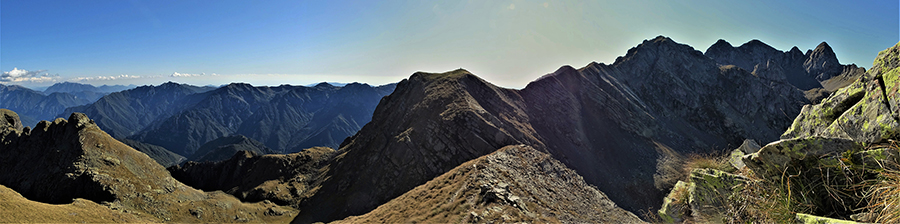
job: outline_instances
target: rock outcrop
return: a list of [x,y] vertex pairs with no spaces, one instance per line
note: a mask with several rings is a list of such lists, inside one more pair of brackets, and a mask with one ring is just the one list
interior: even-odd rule
[[382,205],[370,212],[360,216],[349,217],[336,223],[396,223],[425,222],[429,223],[516,222],[538,223],[542,222],[559,223],[642,223],[637,216],[618,207],[603,193],[586,183],[578,174],[547,154],[523,145],[504,147],[490,154],[464,163],[444,174]]
[[[263,203],[242,203],[232,196],[222,193],[207,193],[196,190],[173,179],[165,169],[149,157],[116,140],[104,132],[84,114],[73,113],[68,120],[60,118],[51,122],[42,120],[30,133],[9,128],[0,130],[0,180],[0,184],[16,191],[29,200],[53,204],[70,203],[77,198],[82,198],[115,210],[148,218],[143,221],[154,222],[168,221],[181,222],[227,222],[242,221],[275,222],[290,218],[296,211],[292,208]],[[279,216],[269,216],[262,212],[268,209],[290,211]]]
[[181,166],[174,166],[168,168],[174,178],[188,185],[204,190],[211,191],[220,190],[236,196],[242,200],[254,202],[268,200],[281,205],[291,205],[296,206],[302,200],[307,198],[314,193],[313,189],[321,182],[322,169],[332,157],[335,151],[331,148],[317,147],[290,154],[282,154],[260,155],[247,151],[241,151],[236,153],[228,160],[216,162],[198,162],[190,161]]

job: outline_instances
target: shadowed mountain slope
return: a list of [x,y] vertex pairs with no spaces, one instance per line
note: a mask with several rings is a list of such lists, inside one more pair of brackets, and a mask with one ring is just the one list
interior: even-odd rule
[[[79,113],[73,113],[68,120],[60,118],[52,122],[42,121],[32,130],[18,129],[5,120],[0,121],[0,171],[0,184],[16,191],[29,200],[47,203],[70,203],[77,198],[82,198],[109,208],[145,218],[145,222],[171,221],[176,222],[232,222],[236,221],[283,222],[291,216],[293,209],[264,203],[242,203],[232,196],[218,192],[207,193],[193,189],[173,179],[165,169],[149,157],[116,140],[98,128],[94,121]],[[279,215],[267,215],[266,210],[277,210]]]
[[238,197],[243,200],[253,202],[267,200],[283,205],[296,205],[302,200],[311,196],[320,180],[322,169],[332,157],[335,151],[331,148],[318,147],[306,149],[300,152],[281,155],[276,154],[262,155],[247,151],[243,151],[236,153],[228,160],[216,162],[200,162],[190,161],[181,166],[168,167],[174,178],[191,186],[210,191],[221,190]]
[[145,143],[129,139],[121,139],[120,141],[125,144],[147,155],[156,161],[164,167],[167,167],[179,164],[187,160],[187,158],[170,151],[160,146]]
[[239,151],[246,151],[261,155],[270,154],[275,152],[259,142],[241,135],[234,135],[232,136],[223,137],[207,142],[201,146],[191,159],[191,161],[203,162],[208,161],[215,162],[229,159]]
[[121,139],[139,132],[157,120],[168,117],[192,104],[199,102],[200,97],[191,95],[210,90],[208,88],[168,82],[157,86],[142,86],[129,90],[109,94],[88,105],[66,109],[63,115],[77,112],[84,113],[93,118],[101,128],[115,138]]
[[800,90],[786,82],[762,78],[736,66],[720,66],[700,52],[664,37],[643,42],[611,65],[593,63],[578,70],[566,66],[533,82],[521,90],[504,89],[492,85],[464,70],[458,70],[441,74],[417,73],[399,83],[394,93],[382,99],[370,123],[343,144],[325,175],[320,190],[300,207],[303,211],[294,222],[329,221],[352,215],[360,215],[452,169],[462,163],[490,153],[506,145],[524,144],[551,155],[584,177],[585,182],[595,185],[618,205],[632,212],[656,207],[665,192],[653,187],[656,160],[660,158],[658,146],[668,146],[682,152],[708,152],[737,146],[746,138],[768,141],[777,139],[781,130],[786,129],[803,104],[808,103]]

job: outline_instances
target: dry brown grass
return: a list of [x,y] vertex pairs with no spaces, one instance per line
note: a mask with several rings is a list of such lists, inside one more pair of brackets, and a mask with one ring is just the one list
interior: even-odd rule
[[883,179],[875,183],[872,187],[869,197],[869,210],[876,214],[876,222],[881,223],[900,223],[900,171],[890,170],[882,172]]
[[132,223],[139,222],[158,222],[162,221],[146,215],[137,215],[133,213],[124,213],[121,211],[117,211],[91,201],[82,199],[76,199],[72,203],[55,205],[37,202],[29,200],[23,197],[18,193],[0,184],[0,223],[26,222],[49,223],[99,223],[128,222]]
[[667,190],[672,189],[678,180],[687,182],[691,172],[695,169],[707,168],[720,170],[731,173],[737,170],[728,163],[729,158],[728,154],[722,153],[696,154],[692,154],[685,156],[664,145],[656,142],[657,150],[660,156],[657,162],[657,172],[654,176],[654,183],[656,188],[662,190]]

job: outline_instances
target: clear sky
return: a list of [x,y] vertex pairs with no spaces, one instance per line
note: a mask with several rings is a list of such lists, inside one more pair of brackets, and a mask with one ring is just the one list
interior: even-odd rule
[[841,63],[870,67],[876,53],[900,41],[900,5],[897,0],[869,1],[758,0],[604,1],[520,1],[516,0],[472,1],[284,1],[100,0],[78,1],[0,0],[0,70],[5,71],[4,84],[46,86],[59,81],[74,81],[93,84],[159,84],[167,80],[198,85],[248,82],[254,85],[307,84],[324,81],[382,84],[400,81],[417,71],[442,72],[462,67],[497,85],[520,89],[529,82],[564,65],[582,67],[592,61],[610,63],[643,40],[663,35],[703,51],[718,39],[724,39],[736,46],[756,38],[782,51],[796,46],[805,51],[825,40],[834,49]]

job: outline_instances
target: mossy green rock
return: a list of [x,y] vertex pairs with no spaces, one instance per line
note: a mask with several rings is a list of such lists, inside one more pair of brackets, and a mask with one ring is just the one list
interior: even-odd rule
[[696,169],[691,172],[690,179],[693,184],[691,185],[689,199],[688,203],[691,210],[691,214],[694,218],[711,222],[724,222],[726,213],[726,205],[741,188],[747,179],[741,176],[714,169]]
[[819,136],[835,138],[846,138],[861,142],[879,142],[888,139],[900,137],[900,95],[898,95],[900,70],[900,42],[898,44],[884,51],[880,52],[868,73],[860,78],[850,85],[837,91],[817,105],[806,105],[790,127],[780,138],[784,139],[802,137]]
[[658,213],[665,223],[679,223],[685,220],[687,212],[687,207],[688,197],[692,189],[695,187],[693,183],[678,181],[671,191],[664,199],[663,204]]

